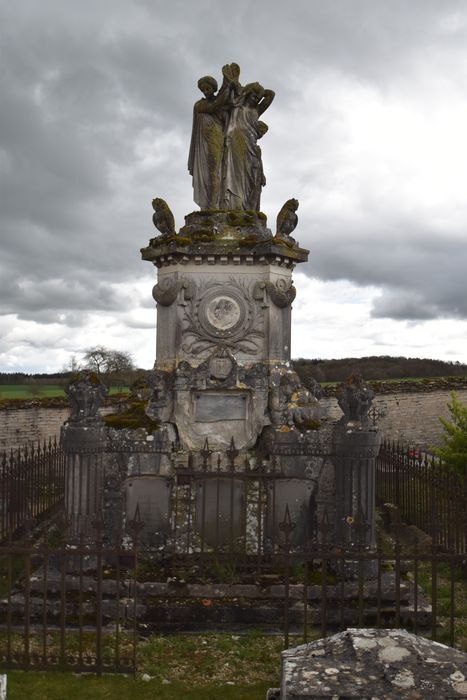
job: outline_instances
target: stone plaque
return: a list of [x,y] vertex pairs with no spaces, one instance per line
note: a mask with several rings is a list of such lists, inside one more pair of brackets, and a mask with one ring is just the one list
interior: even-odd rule
[[291,478],[272,481],[268,486],[268,503],[266,529],[267,535],[276,545],[284,543],[284,536],[280,528],[280,524],[284,519],[287,506],[291,519],[295,523],[295,527],[290,536],[290,543],[294,545],[304,544],[306,539],[316,534],[316,504],[314,498],[314,483],[303,479]]
[[211,422],[233,420],[246,420],[247,408],[247,394],[231,393],[214,393],[206,392],[204,393],[196,393],[194,398],[195,404],[195,421],[200,422]]
[[228,477],[204,479],[197,480],[195,502],[195,526],[198,533],[206,544],[210,546],[228,546],[235,547],[237,539],[244,536],[245,526],[244,514],[245,496],[245,484],[242,480]]
[[159,544],[163,543],[170,530],[170,497],[171,491],[170,480],[160,476],[146,476],[142,477],[135,477],[128,479],[125,485],[125,509],[127,521],[133,519],[138,505],[140,516],[144,523],[144,528],[142,532],[142,542],[149,544]]

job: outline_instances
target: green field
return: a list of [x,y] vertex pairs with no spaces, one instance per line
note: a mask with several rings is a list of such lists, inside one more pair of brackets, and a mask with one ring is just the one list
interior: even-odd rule
[[[0,399],[35,399],[61,397],[66,396],[63,386],[58,384],[36,384],[32,385],[28,384],[5,384],[0,386]],[[114,386],[110,388],[110,394],[125,393],[129,391],[127,387],[118,387]]]

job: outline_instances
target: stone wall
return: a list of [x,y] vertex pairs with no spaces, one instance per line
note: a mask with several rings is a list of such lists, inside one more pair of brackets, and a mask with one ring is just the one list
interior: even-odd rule
[[[438,388],[436,384],[428,389],[420,389],[413,392],[413,385],[409,391],[404,391],[404,387],[401,383],[397,387],[397,392],[381,394],[377,393],[373,405],[386,414],[377,422],[385,437],[409,445],[428,451],[430,447],[439,445],[443,429],[438,417],[442,416],[449,419],[447,404],[451,396],[452,388]],[[334,396],[324,396],[320,401],[322,416],[332,419],[339,418],[342,414]],[[467,388],[456,388],[455,391],[460,401],[467,405]]]
[[[0,451],[21,448],[34,445],[41,441],[56,437],[58,440],[60,433],[60,428],[69,415],[69,409],[66,402],[56,402],[55,405],[45,406],[39,401],[23,402],[0,407]],[[115,411],[115,407],[106,406],[101,409],[102,414],[110,413]]]
[[[441,380],[432,380],[423,384],[407,383],[373,385],[376,393],[374,405],[386,412],[379,424],[385,436],[425,450],[439,443],[443,428],[439,422],[440,415],[449,418],[447,406],[452,391],[455,390],[459,399],[467,405],[467,387],[459,382],[451,383]],[[12,449],[55,436],[59,437],[61,424],[67,419],[69,411],[65,401],[46,407],[40,400],[16,405],[11,404],[0,406],[0,449]],[[329,389],[320,401],[322,416],[332,419],[339,418],[342,414],[337,404],[333,389]],[[108,413],[115,411],[117,407],[105,406],[101,412]]]

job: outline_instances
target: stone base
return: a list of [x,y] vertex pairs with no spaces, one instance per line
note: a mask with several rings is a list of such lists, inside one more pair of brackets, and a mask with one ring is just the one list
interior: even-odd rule
[[[186,583],[174,577],[168,581],[146,581],[138,583],[136,618],[145,631],[159,632],[220,630],[228,626],[229,630],[245,630],[253,628],[280,634],[283,630],[286,589],[279,576],[263,575],[257,583],[232,584],[224,583]],[[87,558],[83,563],[84,575],[80,585],[79,564],[74,557],[69,559],[65,583],[67,602],[67,617],[70,627],[79,619],[79,590],[81,585],[87,596],[83,611],[87,625],[96,619],[97,603],[93,595],[97,590],[95,571],[95,558]],[[45,585],[43,568],[35,572],[30,584],[30,601],[31,621],[41,623],[45,614],[51,628],[58,623],[57,612],[60,608],[61,573],[55,568],[49,567]],[[327,586],[325,611],[326,627],[330,631],[357,624],[359,620],[359,591],[357,583],[346,583],[342,594],[341,585]],[[322,586],[314,585],[307,587],[308,603],[306,614],[303,602],[304,588],[302,584],[294,584],[289,586],[289,603],[288,618],[291,633],[301,634],[306,620],[308,630],[319,629],[322,623]],[[102,617],[104,625],[111,625],[118,617],[132,620],[134,614],[133,579],[124,576],[123,569],[120,581],[107,577],[102,583]],[[382,575],[380,620],[383,625],[394,625],[396,621],[395,576],[389,572]],[[369,581],[365,584],[363,592],[364,606],[362,620],[365,625],[375,625],[377,618],[377,583]],[[413,584],[402,582],[400,593],[400,622],[406,625],[414,624]],[[20,588],[12,594],[11,614],[14,622],[19,624],[24,614],[25,596]],[[431,607],[424,602],[419,594],[417,613],[418,628],[428,630],[431,625]],[[0,603],[0,611],[6,613],[6,601]],[[44,601],[44,585],[48,595]],[[117,606],[117,591],[120,601]]]

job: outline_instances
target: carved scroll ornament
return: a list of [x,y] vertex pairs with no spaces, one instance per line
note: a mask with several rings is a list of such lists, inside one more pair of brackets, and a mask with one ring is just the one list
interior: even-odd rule
[[274,284],[273,282],[256,282],[253,293],[254,299],[264,299],[264,290],[265,290],[274,304],[280,308],[284,308],[290,305],[296,297],[296,289],[291,283],[288,287],[286,281],[281,279]]
[[153,297],[157,303],[163,306],[170,306],[176,299],[180,290],[182,289],[186,292],[184,295],[185,299],[192,299],[192,284],[190,281],[183,278],[174,281],[172,277],[167,279],[164,279],[154,286],[152,292]]

